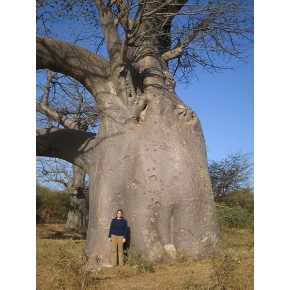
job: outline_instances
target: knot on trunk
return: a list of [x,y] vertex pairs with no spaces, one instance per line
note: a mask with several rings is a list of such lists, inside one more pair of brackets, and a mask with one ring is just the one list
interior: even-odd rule
[[144,121],[148,104],[148,101],[143,99],[144,100],[136,100],[129,108],[132,113],[128,119],[127,118],[126,123],[133,122],[140,124]]
[[176,115],[177,119],[185,122],[188,122],[193,120],[196,119],[196,116],[194,112],[188,107],[184,105],[180,104],[179,104],[175,107],[174,111],[175,115]]

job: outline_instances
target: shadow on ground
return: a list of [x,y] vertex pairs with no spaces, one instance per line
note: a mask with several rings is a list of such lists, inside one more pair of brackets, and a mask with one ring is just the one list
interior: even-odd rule
[[85,234],[75,233],[69,233],[61,231],[57,231],[59,232],[53,232],[42,236],[43,239],[47,239],[64,240],[85,240]]
[[37,234],[41,239],[63,240],[85,240],[86,238],[86,230],[84,229],[73,230],[65,229],[64,225],[60,226],[52,225],[43,225],[40,227],[38,227]]

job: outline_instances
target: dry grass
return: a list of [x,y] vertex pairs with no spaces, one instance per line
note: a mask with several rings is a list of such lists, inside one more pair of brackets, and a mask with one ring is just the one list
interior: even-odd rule
[[128,289],[132,290],[143,289],[196,289],[200,290],[205,289],[239,289],[244,290],[249,289],[253,289],[253,231],[249,229],[232,229],[226,228],[222,229],[223,239],[211,255],[199,261],[187,260],[180,260],[154,265],[154,271],[146,271],[146,269],[136,266],[140,261],[133,266],[126,265],[122,268],[108,268],[96,273],[89,273],[84,271],[83,267],[85,260],[83,253],[84,241],[81,234],[74,232],[66,232],[62,225],[39,225],[37,228],[37,289]]

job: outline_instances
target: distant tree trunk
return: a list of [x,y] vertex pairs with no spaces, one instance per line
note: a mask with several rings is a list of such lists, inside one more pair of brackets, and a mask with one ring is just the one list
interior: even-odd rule
[[84,180],[85,172],[80,168],[74,165],[73,168],[73,177],[70,185],[68,189],[70,194],[70,206],[66,223],[66,228],[72,229],[76,229],[83,228],[87,226],[86,220],[87,212],[87,205],[86,198],[84,194]]

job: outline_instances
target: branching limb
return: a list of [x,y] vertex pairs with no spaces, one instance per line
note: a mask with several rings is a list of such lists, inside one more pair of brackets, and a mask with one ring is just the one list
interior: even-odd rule
[[48,105],[48,100],[50,92],[50,85],[51,81],[56,75],[56,73],[54,73],[48,70],[47,73],[47,79],[46,84],[44,88],[44,93],[40,101],[42,104],[47,105]]
[[78,125],[77,122],[74,121],[67,117],[65,113],[59,112],[51,107],[40,102],[36,104],[36,110],[41,113],[52,119],[62,125],[63,127],[71,129],[78,129]]
[[123,0],[116,0],[114,1],[117,7],[119,14],[119,21],[124,29],[127,30],[131,28],[133,24],[133,22],[131,18],[130,20],[129,13],[130,9],[132,8],[131,5],[127,5],[125,6],[122,1]]
[[108,91],[110,74],[108,69],[109,67],[109,62],[101,57],[93,53],[88,50],[72,44],[59,40],[42,37],[37,37],[37,69],[48,69],[57,72],[59,72],[72,77],[81,83],[85,87],[95,96],[101,92]]
[[162,58],[166,61],[168,61],[178,57],[181,56],[184,50],[198,35],[201,31],[205,31],[209,26],[209,22],[207,19],[199,22],[193,30],[191,34],[187,36],[187,39],[178,45],[174,48],[162,54]]
[[113,83],[116,93],[122,100],[125,105],[126,102],[126,86],[124,82],[125,81],[121,81],[120,74],[124,69],[124,63],[122,57],[122,43],[120,39],[117,27],[115,23],[114,17],[109,7],[106,7],[102,0],[95,0],[96,5],[99,11],[100,16],[100,20],[102,27],[107,48],[110,60],[110,66],[111,72],[110,70],[111,79]]
[[39,156],[54,157],[62,159],[80,167],[86,171],[89,172],[91,150],[93,149],[95,137],[95,134],[76,130],[69,129],[49,128],[36,129],[36,138],[37,142],[36,149],[36,155]]
[[44,89],[44,93],[39,103],[36,104],[36,111],[41,113],[57,122],[63,126],[63,127],[71,129],[79,129],[78,126],[77,122],[74,121],[67,117],[65,113],[57,111],[57,110],[49,106],[49,105],[50,84],[52,79],[55,75],[56,74],[49,71],[47,73],[47,80]]

